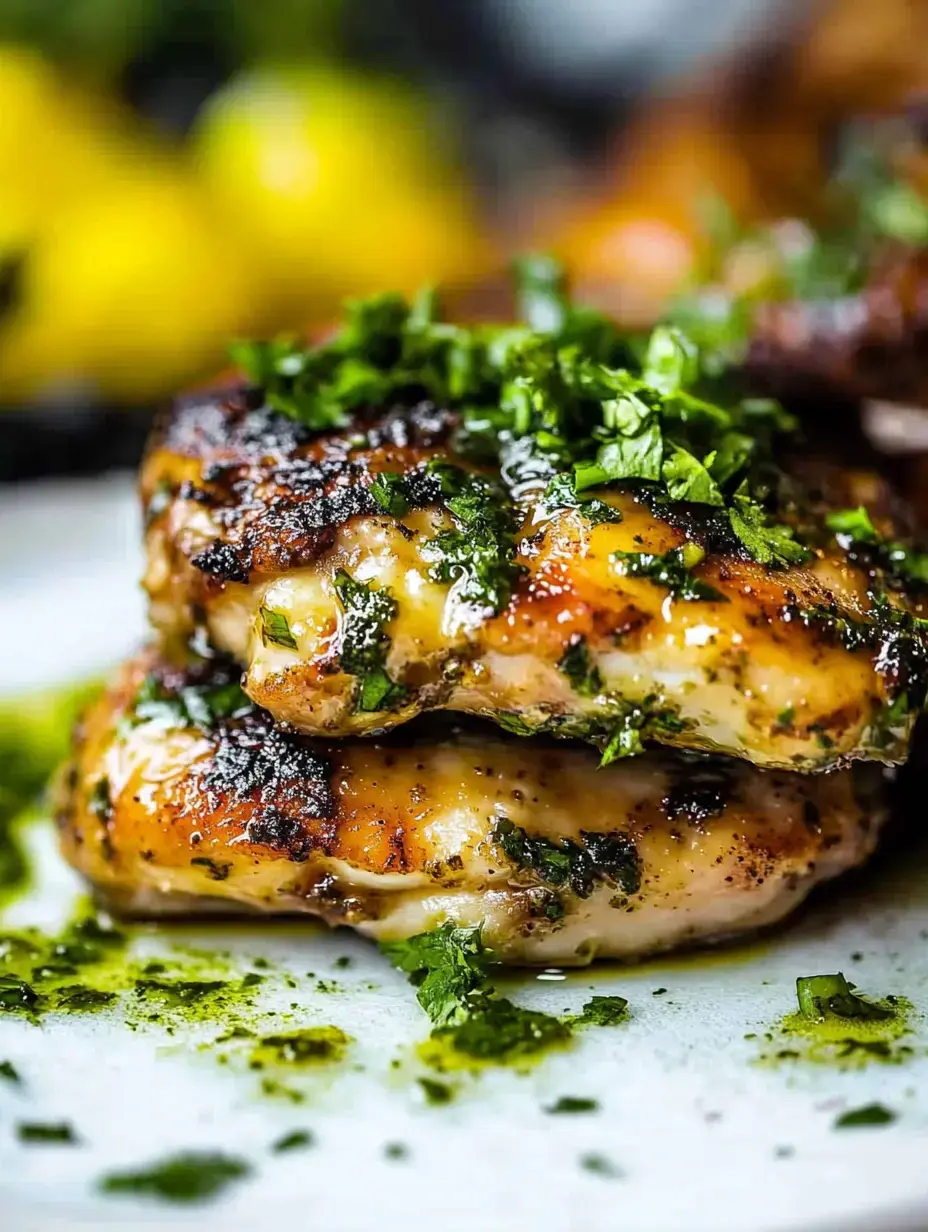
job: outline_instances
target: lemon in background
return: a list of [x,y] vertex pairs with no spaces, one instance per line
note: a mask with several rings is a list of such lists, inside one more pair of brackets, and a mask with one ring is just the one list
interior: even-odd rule
[[244,243],[260,261],[278,311],[278,324],[297,323],[310,316],[330,313],[340,296],[393,288],[409,291],[426,281],[470,282],[479,279],[493,260],[454,154],[453,140],[434,122],[420,99],[403,86],[329,69],[264,67],[240,75],[208,102],[194,136],[194,156],[204,182]]
[[0,402],[13,403],[79,391],[132,402],[158,396],[219,362],[227,336],[248,329],[254,319],[251,307],[260,300],[235,244],[224,239],[205,198],[183,161],[118,104],[63,79],[40,55],[0,45],[0,268],[5,276],[0,332]]
[[245,265],[219,231],[195,188],[176,169],[155,163],[104,179],[96,189],[60,211],[26,251],[17,290],[18,303],[0,324],[0,398],[15,401],[87,388],[117,401],[141,401],[164,394],[220,363],[228,336],[251,329],[254,295]]

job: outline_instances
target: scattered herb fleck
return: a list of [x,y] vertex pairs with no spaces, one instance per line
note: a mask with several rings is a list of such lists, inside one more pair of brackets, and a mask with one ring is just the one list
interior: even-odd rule
[[388,709],[400,703],[407,693],[404,687],[391,680],[385,667],[390,641],[385,628],[397,613],[398,605],[387,588],[378,588],[356,581],[343,569],[335,575],[334,586],[343,610],[341,637],[340,664],[343,671],[358,678],[358,688],[355,705],[357,710],[368,712]]
[[449,1084],[427,1077],[420,1077],[416,1080],[423,1091],[426,1102],[431,1105],[447,1105],[453,1101],[455,1094],[454,1088]]
[[67,1122],[55,1123],[42,1123],[32,1122],[17,1124],[17,1137],[21,1142],[33,1144],[56,1144],[73,1145],[78,1142],[78,1138],[72,1126]]
[[283,1153],[295,1150],[308,1148],[316,1144],[313,1134],[307,1130],[293,1130],[276,1140],[270,1148],[273,1153]]
[[104,1192],[147,1195],[175,1203],[199,1202],[215,1197],[233,1182],[244,1178],[251,1173],[251,1166],[242,1159],[217,1152],[188,1151],[174,1156],[145,1169],[112,1173],[101,1180],[100,1187]]
[[609,1159],[598,1153],[588,1153],[580,1157],[580,1166],[585,1170],[608,1179],[621,1179],[624,1175],[623,1171]]
[[894,1122],[898,1119],[898,1114],[878,1103],[871,1104],[847,1111],[837,1117],[834,1124],[835,1129],[884,1126]]
[[288,618],[284,613],[261,605],[259,613],[261,624],[262,641],[266,644],[272,644],[295,650],[299,647],[297,641],[292,632]]
[[672,549],[662,555],[650,553],[616,552],[611,555],[620,575],[636,578],[646,578],[656,585],[666,588],[671,595],[684,601],[707,601],[728,602],[727,597],[716,588],[694,577],[691,570],[705,559],[705,549],[695,544],[689,543],[679,548]]
[[600,1106],[597,1100],[587,1097],[561,1096],[551,1105],[545,1107],[544,1111],[550,1115],[571,1114],[584,1114],[598,1111]]

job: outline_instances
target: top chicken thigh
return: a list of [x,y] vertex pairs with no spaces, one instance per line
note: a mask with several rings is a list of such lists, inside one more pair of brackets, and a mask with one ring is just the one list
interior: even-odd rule
[[698,376],[684,337],[659,330],[638,367],[600,322],[541,297],[557,319],[531,328],[461,330],[387,297],[360,307],[335,341],[317,349],[269,344],[244,356],[253,382],[176,403],[158,427],[142,471],[152,619],[168,652],[217,648],[241,662],[245,691],[278,720],[315,735],[378,733],[432,707],[491,717],[510,731],[580,737],[600,746],[607,762],[652,742],[743,757],[761,766],[813,771],[861,758],[900,761],[926,690],[928,647],[918,594],[926,559],[901,541],[882,498],[851,473],[803,484],[778,455],[776,437],[789,424],[777,406],[744,402],[727,411],[689,392]]

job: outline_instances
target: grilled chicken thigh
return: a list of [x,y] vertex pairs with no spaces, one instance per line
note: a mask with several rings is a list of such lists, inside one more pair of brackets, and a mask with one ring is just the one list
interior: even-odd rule
[[863,766],[818,776],[756,771],[743,762],[659,751],[598,770],[596,752],[573,743],[517,740],[484,725],[462,729],[419,724],[380,739],[322,742],[283,730],[241,693],[235,672],[218,666],[185,675],[147,654],[127,665],[112,690],[91,709],[78,733],[73,764],[62,778],[59,818],[65,855],[113,906],[143,914],[208,909],[309,913],[381,940],[401,939],[448,921],[483,925],[485,938],[504,960],[522,963],[584,963],[596,956],[635,957],[690,942],[724,937],[783,918],[818,883],[864,860],[875,844],[881,819],[879,767]]
[[[151,619],[169,649],[201,636],[239,661],[247,694],[276,718],[315,736],[375,734],[434,708],[490,717],[516,733],[579,736],[619,753],[638,750],[641,741],[737,756],[761,766],[817,771],[860,758],[901,761],[924,688],[925,635],[902,625],[899,594],[875,601],[867,558],[849,552],[831,533],[819,534],[803,563],[769,565],[750,558],[720,511],[704,504],[659,503],[640,487],[601,488],[595,501],[569,496],[562,505],[543,495],[548,478],[478,467],[455,451],[456,417],[428,403],[355,418],[348,430],[318,434],[267,408],[253,391],[234,389],[179,402],[164,421],[143,467]],[[502,486],[502,530],[471,528],[456,515],[471,483]],[[473,581],[484,563],[494,579],[488,590]]]

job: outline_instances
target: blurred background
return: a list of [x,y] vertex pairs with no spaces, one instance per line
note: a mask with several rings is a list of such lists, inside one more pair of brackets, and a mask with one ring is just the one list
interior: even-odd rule
[[[921,252],[928,243],[928,162],[921,151],[928,124],[928,4],[920,0],[411,0],[4,0],[0,6],[0,481],[103,471],[136,462],[153,407],[164,397],[222,367],[229,337],[311,329],[332,320],[343,296],[440,280],[463,311],[504,312],[502,273],[514,253],[541,248],[562,257],[578,289],[634,327],[695,303],[723,340],[744,336],[743,309],[753,304],[750,362],[827,385],[835,396],[887,400],[901,412],[920,402],[928,296],[921,292]],[[831,317],[810,316],[804,304],[831,303]],[[881,422],[908,440],[895,415]]]

